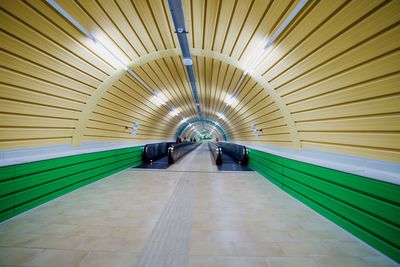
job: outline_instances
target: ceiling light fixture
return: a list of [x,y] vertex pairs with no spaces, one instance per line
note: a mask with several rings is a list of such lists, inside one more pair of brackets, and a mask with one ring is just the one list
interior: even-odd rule
[[169,116],[173,117],[178,116],[178,115],[180,111],[176,108],[175,108],[169,112]]
[[[117,61],[119,65],[120,63],[122,68],[126,71],[135,79],[146,89],[153,95],[150,100],[158,106],[166,105],[172,111],[176,108],[172,105],[167,104],[168,99],[159,92],[154,90],[132,70],[129,67],[121,58],[118,54],[115,53],[110,49],[103,43],[107,43],[107,40],[101,40],[100,36],[97,38],[90,32],[86,29],[74,18],[65,10],[54,0],[46,0],[49,5],[55,9],[58,13],[72,24],[95,44],[94,48],[100,56],[106,57],[108,61],[113,61],[112,63],[110,62],[108,63],[117,65],[116,62]],[[107,53],[111,56],[113,57],[108,57]]]
[[189,66],[193,65],[193,62],[191,58],[183,58],[183,63],[185,66]]
[[228,106],[232,106],[237,104],[238,103],[237,99],[233,96],[231,95],[227,95],[224,100],[224,101]]
[[[158,100],[162,105],[166,105],[166,103],[168,100],[161,92],[157,92],[156,95],[156,96]],[[177,108],[175,108],[170,109],[173,110]]]
[[221,119],[226,120],[227,119],[224,114],[220,113],[216,113],[217,116]]
[[273,35],[269,38],[267,38],[262,47],[258,48],[261,50],[256,49],[256,55],[250,57],[248,63],[249,64],[245,64],[245,70],[242,75],[231,95],[229,95],[223,100],[227,104],[222,112],[223,114],[228,107],[233,105],[237,103],[237,100],[234,98],[239,90],[239,89],[244,81],[245,76],[251,72],[254,66],[256,66],[263,60],[263,56],[266,52],[279,37],[304,7],[307,4],[308,0],[301,0]]
[[308,2],[308,0],[300,0],[299,2],[293,10],[285,20],[274,33],[272,36],[266,38],[266,39],[262,47],[262,51],[253,57],[251,58],[255,60],[249,60],[250,64],[246,69],[245,73],[247,74],[249,70],[256,66],[262,61],[264,57],[262,56],[272,45],[286,29],[289,25]]
[[[163,106],[161,105],[166,105],[166,102],[160,97],[156,95],[153,95],[150,99],[152,103],[156,105],[158,107]],[[171,112],[173,111],[172,109]]]

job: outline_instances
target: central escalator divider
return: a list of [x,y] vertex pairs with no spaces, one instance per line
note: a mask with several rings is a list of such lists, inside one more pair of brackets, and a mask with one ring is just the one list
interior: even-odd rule
[[160,169],[166,169],[180,158],[200,145],[202,143],[192,142],[186,142],[178,144],[174,142],[164,142],[160,143],[154,143],[145,145],[142,151],[142,163],[134,168]]
[[176,144],[171,144],[168,149],[168,163],[171,164],[172,164],[177,161],[177,160],[196,148],[202,143],[199,142],[186,142],[182,143]]
[[168,149],[173,142],[162,142],[164,143],[160,143],[146,144],[143,149],[142,158],[143,162],[147,163],[151,163],[163,157],[167,156],[168,152]]
[[235,144],[236,143],[219,142],[218,144],[221,148],[223,153],[228,155],[232,158],[239,164],[246,166],[248,163],[248,152],[246,146]]
[[209,141],[211,142],[208,142],[209,149],[212,155],[216,165],[221,165],[222,163],[222,150],[219,144],[214,142]]
[[134,168],[157,169],[166,169],[169,167],[167,155],[169,146],[174,142],[163,142],[161,143],[157,143],[147,144],[143,147],[142,154],[142,164],[139,165]]
[[[142,159],[143,163],[134,168],[161,169],[166,169],[188,153],[195,149],[203,143],[199,142],[185,142],[181,143],[169,142],[165,142],[161,143],[154,143],[145,145],[142,152]],[[247,167],[248,161],[248,151],[246,147],[238,144],[225,142],[218,142],[218,143],[209,141],[208,144],[209,149],[213,156],[213,160],[218,167],[218,171],[252,171],[251,168]]]
[[248,151],[246,147],[242,145],[234,144],[236,143],[220,142],[217,143],[213,142],[208,142],[209,149],[212,155],[213,155],[213,159],[218,168],[219,171],[253,171],[247,166],[248,162]]

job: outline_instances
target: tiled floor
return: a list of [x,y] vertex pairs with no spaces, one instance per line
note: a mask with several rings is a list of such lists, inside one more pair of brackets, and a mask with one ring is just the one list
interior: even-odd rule
[[[159,262],[153,267],[166,266],[215,267],[219,266],[268,267],[284,266],[308,267],[319,266],[396,266],[396,264],[277,188],[255,172],[220,172],[212,165],[208,149],[203,145],[167,170],[127,170],[87,186],[0,225],[0,266],[49,266],[53,267],[74,266],[133,266],[147,266],[145,257],[153,257],[165,252],[165,246],[175,243],[184,245],[168,252],[185,256],[183,262]],[[160,246],[150,244],[153,238],[159,238]],[[188,225],[190,236],[180,235]],[[184,219],[178,216],[184,216],[185,224],[173,224]],[[184,202],[178,207],[180,199]]]

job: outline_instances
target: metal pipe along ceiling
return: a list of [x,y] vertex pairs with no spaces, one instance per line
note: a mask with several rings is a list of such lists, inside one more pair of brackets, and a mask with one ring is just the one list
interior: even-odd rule
[[202,122],[203,129],[205,127],[203,119],[203,114],[197,89],[196,84],[195,76],[194,74],[192,57],[190,51],[188,43],[187,34],[184,17],[183,9],[181,0],[168,0],[169,6],[170,11],[172,16],[175,28],[175,32],[176,32],[182,53],[183,60],[183,64],[185,65],[188,75],[193,95],[199,116]]

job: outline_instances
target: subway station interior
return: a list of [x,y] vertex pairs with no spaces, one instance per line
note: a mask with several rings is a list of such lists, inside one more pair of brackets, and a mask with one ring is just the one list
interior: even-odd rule
[[0,266],[55,267],[372,267],[400,266],[400,0],[0,0]]

